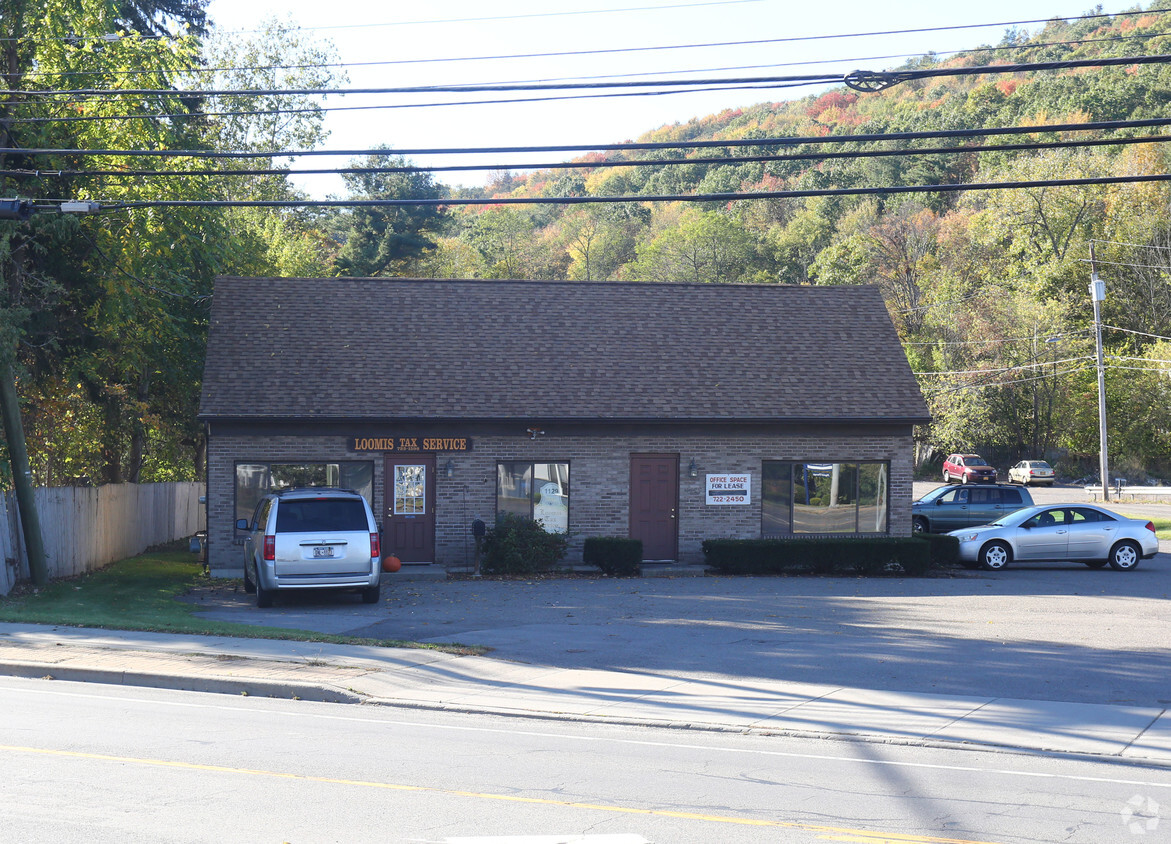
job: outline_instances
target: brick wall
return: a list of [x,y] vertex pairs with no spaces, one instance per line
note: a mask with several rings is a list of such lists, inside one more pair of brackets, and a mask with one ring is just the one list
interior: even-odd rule
[[[451,565],[472,563],[474,547],[469,526],[478,517],[490,525],[495,517],[496,461],[570,462],[570,530],[574,534],[569,559],[580,559],[582,542],[587,536],[627,535],[631,453],[679,454],[679,557],[682,562],[702,562],[701,541],[712,537],[759,537],[762,460],[833,462],[880,460],[890,462],[890,534],[909,535],[912,492],[912,446],[909,428],[905,435],[835,434],[830,428],[819,434],[676,434],[544,436],[532,441],[526,437],[477,436],[471,452],[437,455],[436,500],[436,562]],[[374,511],[383,512],[385,487],[382,455],[347,452],[345,436],[249,436],[232,434],[211,437],[208,452],[208,558],[213,574],[239,577],[241,549],[234,544],[234,467],[236,462],[286,462],[354,460],[369,457],[374,463]],[[717,472],[748,473],[752,477],[751,505],[705,505],[704,475]],[[699,477],[688,478],[688,465],[695,460]],[[443,470],[450,458],[455,476],[446,478]]]

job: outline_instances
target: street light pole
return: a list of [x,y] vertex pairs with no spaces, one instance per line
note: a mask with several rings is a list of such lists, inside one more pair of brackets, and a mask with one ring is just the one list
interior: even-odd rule
[[1101,303],[1105,297],[1105,282],[1099,278],[1096,270],[1093,243],[1090,247],[1091,279],[1089,288],[1092,301],[1096,342],[1096,352],[1100,446],[1100,475],[1102,486],[1102,499],[1104,503],[1109,501],[1109,488],[1104,367],[1104,359],[1101,330]]

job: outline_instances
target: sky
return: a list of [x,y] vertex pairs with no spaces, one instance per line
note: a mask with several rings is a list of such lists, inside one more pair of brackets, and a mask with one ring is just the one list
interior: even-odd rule
[[[365,0],[212,0],[208,11],[218,31],[253,32],[266,17],[290,21],[317,40],[331,42],[343,63],[384,63],[348,69],[348,88],[551,81],[598,81],[598,77],[685,79],[879,70],[900,65],[904,56],[949,52],[1000,42],[1009,22],[1086,14],[1087,0],[994,0],[964,5],[928,0],[884,4],[866,0],[834,0],[825,4],[782,0],[531,0],[434,0],[414,4]],[[327,104],[355,110],[329,112],[327,149],[368,149],[385,144],[396,150],[475,147],[621,143],[661,126],[757,103],[801,98],[825,86],[766,90],[733,90],[636,97],[605,97],[509,104],[421,105],[458,100],[553,96],[565,93],[348,95],[328,97]],[[446,156],[408,154],[415,163],[432,166],[449,163],[517,164],[574,158],[578,153]],[[302,177],[295,180],[315,198],[345,194],[338,176]],[[483,185],[485,172],[437,173],[436,180],[451,185]],[[943,31],[830,38],[826,36],[972,25],[996,25]],[[348,157],[301,159],[296,166],[344,166]],[[523,58],[521,54],[588,51],[589,55]],[[647,49],[750,41],[768,43]],[[409,106],[384,109],[354,109],[375,104]],[[1035,32],[1040,23],[1020,27]],[[1105,7],[1107,13],[1129,7]]]

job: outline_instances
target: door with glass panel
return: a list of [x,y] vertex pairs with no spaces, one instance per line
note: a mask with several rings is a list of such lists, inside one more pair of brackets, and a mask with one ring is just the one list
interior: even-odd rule
[[395,555],[404,563],[434,563],[435,529],[434,500],[435,459],[433,455],[397,455],[386,459],[385,474],[386,492],[385,499],[383,555]]

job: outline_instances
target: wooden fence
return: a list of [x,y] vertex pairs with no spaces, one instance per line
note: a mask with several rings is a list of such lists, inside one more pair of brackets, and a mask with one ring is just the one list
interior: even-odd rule
[[[118,560],[137,555],[152,546],[191,536],[205,527],[204,506],[199,500],[204,493],[203,485],[194,481],[152,484],[38,488],[35,493],[50,579],[79,575]],[[0,493],[0,547],[5,561],[0,568],[0,595],[8,594],[17,581],[29,579],[28,564],[15,493]]]

